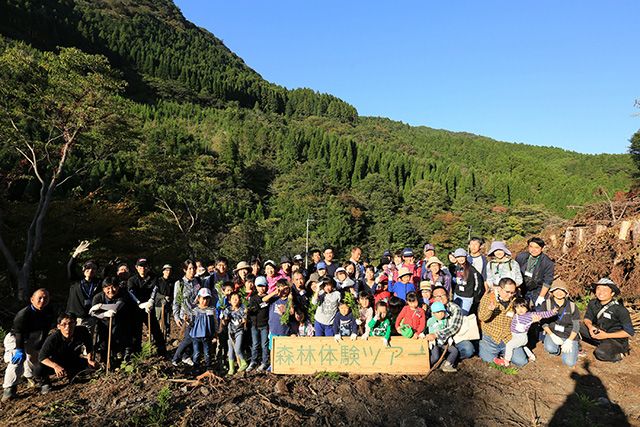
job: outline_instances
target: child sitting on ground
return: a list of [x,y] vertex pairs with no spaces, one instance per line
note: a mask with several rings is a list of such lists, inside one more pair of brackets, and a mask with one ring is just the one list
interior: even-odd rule
[[368,324],[373,317],[373,309],[371,306],[371,295],[368,291],[360,292],[358,300],[359,304],[359,316],[356,320],[356,324],[358,325],[359,329],[358,333],[364,341],[368,338],[370,331]]
[[399,334],[408,338],[412,338],[416,339],[420,337],[424,337],[423,330],[424,332],[426,321],[426,314],[424,310],[418,306],[419,304],[418,298],[415,292],[409,292],[406,297],[407,304],[402,309],[395,322],[395,326],[396,330]]
[[500,366],[509,366],[513,353],[516,348],[522,347],[527,355],[529,361],[535,361],[535,356],[527,346],[528,340],[527,333],[533,322],[537,322],[542,319],[551,317],[557,314],[557,308],[551,311],[529,312],[527,301],[523,298],[519,297],[514,300],[513,306],[515,311],[511,324],[511,331],[512,337],[510,341],[506,343],[505,350],[503,358],[495,357],[493,362]]
[[228,375],[233,375],[235,372],[235,359],[237,358],[239,362],[239,366],[238,373],[247,369],[248,365],[242,353],[241,346],[247,319],[245,306],[241,304],[241,299],[239,294],[234,292],[229,297],[230,306],[225,309],[222,315],[223,323],[228,327],[228,356],[229,366]]
[[354,341],[357,337],[357,326],[356,321],[347,302],[343,299],[339,305],[339,311],[336,315],[334,320],[333,327],[334,338],[339,341],[345,336],[349,336]]
[[391,321],[387,318],[388,310],[388,304],[384,301],[379,301],[376,305],[376,312],[374,317],[369,321],[368,325],[370,329],[370,336],[383,337],[383,342],[385,346],[389,347],[389,341],[391,334]]
[[209,370],[211,363],[210,358],[209,345],[210,341],[214,338],[216,329],[216,317],[214,308],[210,307],[211,299],[211,291],[207,288],[201,288],[198,292],[196,299],[197,306],[193,308],[192,315],[192,326],[189,334],[192,339],[193,353],[192,359],[195,366],[198,367],[198,357],[202,351],[205,368]]
[[[459,353],[452,340],[450,338],[449,342],[444,342],[437,338],[435,341],[430,341],[430,360],[431,366],[435,365],[444,351],[447,351],[446,359],[441,369],[444,372],[457,372],[455,366]],[[430,308],[432,315],[427,322],[427,326],[429,334],[435,334],[439,331],[447,327],[448,320],[447,319],[448,314],[443,303],[437,301],[432,304]],[[450,345],[445,349],[446,344]]]

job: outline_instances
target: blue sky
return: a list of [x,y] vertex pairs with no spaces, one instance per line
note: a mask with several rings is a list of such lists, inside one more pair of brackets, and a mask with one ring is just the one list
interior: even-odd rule
[[505,141],[554,146],[585,153],[626,153],[630,136],[640,128],[640,109],[634,107],[634,100],[640,97],[640,58],[638,54],[640,2],[636,0],[599,1],[583,0],[519,2],[509,1],[408,1],[400,2],[327,0],[319,2],[301,0],[247,1],[178,0],[177,4],[187,19],[212,32],[267,80],[290,88],[305,87],[335,95],[354,105],[361,115],[383,116],[411,124],[474,133]]

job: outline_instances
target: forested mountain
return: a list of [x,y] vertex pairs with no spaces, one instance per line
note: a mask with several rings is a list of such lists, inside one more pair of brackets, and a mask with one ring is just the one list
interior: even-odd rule
[[[444,250],[465,243],[468,232],[507,240],[534,233],[555,218],[571,216],[574,211],[567,206],[584,204],[599,197],[595,193],[600,186],[611,193],[629,188],[632,163],[628,155],[585,155],[554,148],[505,143],[480,136],[412,126],[382,118],[358,117],[356,109],[340,99],[307,89],[289,90],[264,80],[216,37],[188,22],[170,1],[0,0],[0,52],[9,62],[17,50],[37,58],[44,51],[58,52],[60,47],[76,47],[88,53],[104,55],[128,84],[124,95],[128,132],[108,154],[91,161],[83,151],[74,151],[67,170],[83,170],[83,174],[68,179],[59,189],[51,209],[39,266],[63,262],[70,248],[81,238],[93,238],[95,251],[131,257],[144,252],[158,263],[191,255],[206,258],[223,254],[235,260],[257,254],[274,257],[304,250],[305,219],[312,218],[310,237],[311,245],[335,244],[342,255],[349,244],[360,244],[370,256],[378,256],[384,248],[418,247],[430,240]],[[41,187],[26,164],[6,140],[2,141],[1,179],[7,195],[2,200],[5,239],[15,250],[24,244],[23,233]],[[89,143],[100,144],[99,137]]]

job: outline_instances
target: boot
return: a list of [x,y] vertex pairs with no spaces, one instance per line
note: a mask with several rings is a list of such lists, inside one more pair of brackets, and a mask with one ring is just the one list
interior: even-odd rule
[[4,402],[8,400],[12,399],[16,397],[16,390],[17,390],[16,386],[11,386],[13,387],[5,388],[3,391],[3,395],[1,401]]
[[227,375],[231,375],[230,376],[235,374],[235,363],[233,360],[229,360],[229,369]]
[[240,359],[238,372],[241,372],[247,369],[248,366],[246,360],[242,359]]

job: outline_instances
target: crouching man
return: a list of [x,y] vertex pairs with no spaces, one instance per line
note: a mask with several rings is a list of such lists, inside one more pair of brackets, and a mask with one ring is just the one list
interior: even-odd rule
[[[93,357],[93,347],[91,334],[85,326],[76,326],[77,320],[75,314],[63,313],[58,316],[56,331],[47,337],[39,353],[39,362],[36,366],[35,373],[36,381],[42,384],[41,391],[43,395],[50,391],[50,375],[54,374],[58,378],[68,378],[70,382],[78,373],[90,367],[95,368],[96,364]],[[82,357],[85,348],[87,353],[87,358]]]
[[30,305],[22,309],[16,314],[11,331],[4,338],[4,360],[7,364],[4,377],[2,402],[14,398],[16,394],[18,381],[23,374],[29,383],[33,382],[34,369],[38,361],[38,354],[52,325],[54,317],[53,313],[48,305],[49,301],[49,294],[46,289],[42,288],[35,291],[30,298]]

